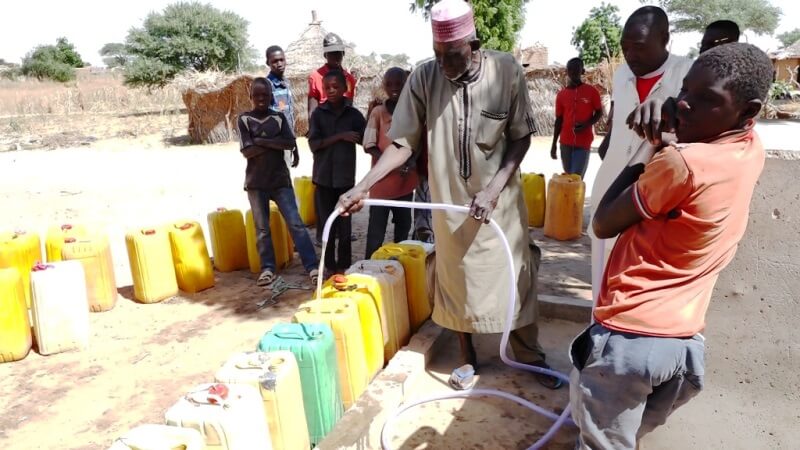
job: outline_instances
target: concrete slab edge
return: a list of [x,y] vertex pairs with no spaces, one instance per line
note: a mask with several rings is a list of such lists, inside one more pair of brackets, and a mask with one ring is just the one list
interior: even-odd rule
[[[358,450],[380,448],[378,429],[382,427],[388,414],[413,396],[413,386],[422,375],[442,340],[444,329],[428,320],[412,337],[408,345],[402,348],[373,380],[355,404],[344,415],[328,435],[316,448],[321,450],[348,449]],[[591,317],[591,303],[585,300],[548,295],[538,295],[540,312],[543,317],[588,323]]]
[[365,449],[380,448],[380,442],[377,441],[379,434],[376,430],[382,427],[386,416],[407,400],[406,396],[413,392],[412,387],[423,374],[435,351],[444,330],[428,319],[411,339],[409,344],[395,354],[384,369],[376,376],[358,400],[344,415],[328,435],[316,448],[323,450],[344,449]]
[[540,294],[538,297],[539,301],[539,310],[542,317],[565,320],[581,323],[589,323],[591,319],[592,305],[590,301],[580,299]]

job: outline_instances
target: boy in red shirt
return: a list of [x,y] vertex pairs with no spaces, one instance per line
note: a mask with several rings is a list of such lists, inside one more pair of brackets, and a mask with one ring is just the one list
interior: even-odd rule
[[696,395],[703,388],[705,316],[718,274],[732,259],[747,226],[750,200],[764,163],[765,152],[753,125],[771,86],[772,66],[768,56],[755,46],[739,43],[720,46],[700,55],[684,79],[681,92],[674,102],[674,129],[679,142],[659,150],[646,166],[640,163],[626,167],[604,195],[593,219],[594,234],[603,239],[619,236],[608,261],[594,313],[595,323],[578,336],[572,344],[571,402],[573,418],[580,428],[579,449],[634,449],[641,437],[666,421],[669,415]]
[[588,166],[591,145],[594,138],[592,126],[603,116],[602,104],[599,93],[595,87],[583,83],[581,78],[584,72],[583,61],[579,58],[573,58],[567,64],[568,85],[557,94],[555,107],[556,117],[551,154],[552,159],[557,159],[556,144],[560,137],[562,165],[565,173],[584,176]]

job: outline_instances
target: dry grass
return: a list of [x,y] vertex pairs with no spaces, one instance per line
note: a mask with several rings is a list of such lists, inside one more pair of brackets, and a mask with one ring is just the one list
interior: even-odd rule
[[179,88],[170,86],[160,89],[132,89],[123,85],[122,76],[119,72],[78,69],[77,80],[67,83],[33,80],[0,80],[0,151],[24,148],[54,148],[62,146],[76,145],[98,139],[161,133],[168,139],[185,133],[187,123]]

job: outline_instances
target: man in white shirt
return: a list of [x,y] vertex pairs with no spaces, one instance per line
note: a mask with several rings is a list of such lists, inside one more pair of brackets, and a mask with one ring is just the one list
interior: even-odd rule
[[[664,100],[679,93],[683,79],[692,64],[690,59],[669,53],[667,46],[670,40],[668,17],[662,9],[654,6],[645,6],[635,11],[628,19],[623,29],[621,44],[625,62],[616,71],[613,82],[611,111],[609,119],[609,130],[598,151],[603,161],[595,179],[591,196],[592,216],[606,191],[624,168],[634,159],[650,159],[646,156],[652,151],[646,140],[628,127],[626,120],[636,107],[646,100],[659,99]],[[616,239],[598,239],[589,226],[589,233],[592,239],[592,279],[593,299],[597,298],[606,262]]]

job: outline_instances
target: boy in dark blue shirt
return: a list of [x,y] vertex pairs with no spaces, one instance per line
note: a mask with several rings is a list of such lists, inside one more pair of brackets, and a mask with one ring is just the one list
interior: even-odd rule
[[311,279],[312,284],[315,284],[318,276],[316,253],[307,231],[299,215],[287,165],[284,159],[284,151],[294,149],[296,145],[294,135],[285,116],[281,113],[270,108],[272,94],[271,84],[267,79],[260,77],[252,81],[250,96],[254,109],[239,116],[238,125],[242,154],[247,160],[245,183],[244,187],[248,194],[257,233],[257,246],[261,262],[261,273],[256,284],[260,286],[270,286],[275,279],[276,266],[273,245],[270,232],[270,213],[269,204],[270,200],[275,201],[286,222],[303,264]]

